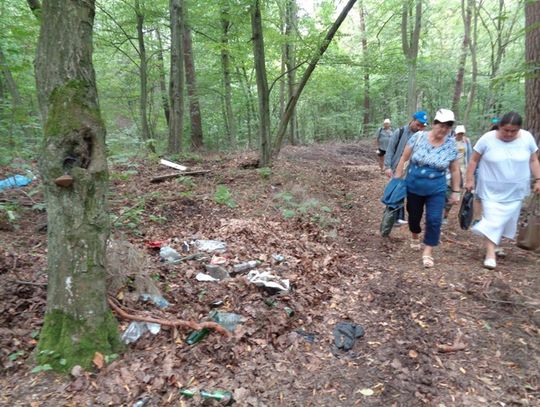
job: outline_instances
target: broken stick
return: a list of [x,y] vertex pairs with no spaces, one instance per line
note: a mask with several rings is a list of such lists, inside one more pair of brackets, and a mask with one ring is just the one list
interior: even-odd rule
[[190,171],[180,172],[158,176],[155,177],[150,180],[151,183],[155,183],[164,181],[168,179],[184,176],[189,175],[203,175],[210,172],[210,170],[196,170],[194,171]]

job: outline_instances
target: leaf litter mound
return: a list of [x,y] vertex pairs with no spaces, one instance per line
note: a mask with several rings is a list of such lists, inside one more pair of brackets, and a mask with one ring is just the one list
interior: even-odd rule
[[[503,245],[508,254],[493,272],[481,268],[481,240],[459,229],[455,208],[435,254],[436,268],[428,270],[421,268],[420,253],[409,248],[409,236],[404,227],[394,230],[389,238],[379,238],[378,229],[383,208],[379,201],[386,180],[378,171],[372,146],[367,141],[351,144],[340,143],[286,148],[268,176],[244,163],[256,157],[252,154],[210,156],[195,165],[211,172],[199,177],[171,179],[158,184],[149,183],[152,178],[171,171],[156,164],[136,162],[112,167],[110,206],[116,221],[112,251],[108,255],[110,271],[109,293],[131,314],[171,320],[208,321],[211,311],[238,313],[244,320],[228,338],[214,332],[192,346],[184,342],[191,330],[163,326],[157,335],[146,333],[121,355],[108,355],[106,366],[65,378],[45,372],[32,374],[34,350],[46,305],[46,235],[35,226],[43,221],[43,213],[27,210],[13,230],[2,230],[0,260],[0,345],[0,404],[48,406],[69,405],[218,405],[217,401],[181,396],[180,389],[231,390],[236,405],[247,406],[413,406],[534,405],[540,393],[539,330],[540,326],[539,255],[520,250],[508,241]],[[194,277],[215,259],[230,272],[235,264],[258,259],[258,268],[290,281],[291,291],[277,294],[248,283],[244,272],[218,282],[200,282]],[[366,332],[348,352],[334,348],[332,332],[337,323],[346,321],[361,325]],[[226,252],[190,257],[197,249],[189,243],[197,239],[220,240],[227,244]],[[160,262],[159,250],[147,248],[147,243],[156,241],[169,245],[186,259],[176,264]],[[171,305],[164,309],[140,300],[141,292],[163,296]],[[216,203],[216,187],[223,184],[231,193],[228,201]],[[131,322],[119,316],[121,331]]]

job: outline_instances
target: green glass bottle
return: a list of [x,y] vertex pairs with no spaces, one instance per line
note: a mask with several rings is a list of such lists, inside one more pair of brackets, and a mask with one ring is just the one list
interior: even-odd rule
[[201,397],[204,399],[212,399],[222,402],[220,403],[226,405],[232,401],[233,397],[232,393],[230,391],[222,390],[215,390],[214,392],[210,392],[205,390],[200,390]]
[[195,394],[195,390],[187,389],[182,389],[181,391],[180,389],[180,394],[186,397],[187,398],[193,398]]
[[210,329],[206,328],[203,328],[203,329],[196,331],[191,332],[186,339],[186,343],[190,345],[192,345],[199,342],[206,337],[210,333]]

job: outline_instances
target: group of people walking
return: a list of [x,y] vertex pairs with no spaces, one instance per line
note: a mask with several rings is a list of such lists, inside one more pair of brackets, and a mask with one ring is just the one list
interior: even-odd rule
[[[376,138],[380,169],[390,178],[403,178],[406,186],[406,207],[409,222],[404,221],[404,213],[399,214],[397,223],[407,223],[411,234],[410,248],[421,249],[423,242],[422,261],[425,268],[434,267],[433,249],[440,243],[441,228],[453,206],[460,202],[462,190],[474,191],[476,199],[481,202],[482,216],[472,227],[473,232],[484,237],[485,250],[484,267],[491,269],[496,268],[496,250],[503,236],[510,239],[515,238],[522,202],[531,191],[531,174],[533,193],[540,193],[540,163],[538,157],[538,147],[532,134],[522,128],[523,122],[521,116],[515,112],[506,113],[500,119],[497,126],[480,137],[473,148],[463,125],[457,125],[454,132],[455,116],[451,110],[439,109],[435,114],[430,131],[425,129],[429,119],[425,111],[415,112],[408,124],[392,132],[389,119],[385,120],[384,127],[378,130]],[[424,236],[421,242],[420,236],[422,229],[421,222],[425,212]]]

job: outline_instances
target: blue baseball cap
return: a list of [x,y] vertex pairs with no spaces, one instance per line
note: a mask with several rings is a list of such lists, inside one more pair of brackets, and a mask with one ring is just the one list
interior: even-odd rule
[[494,124],[494,125],[499,123],[500,119],[498,117],[494,117],[491,119],[491,123]]
[[417,120],[421,123],[425,125],[428,121],[428,117],[426,112],[424,111],[418,111],[412,115],[413,119]]

